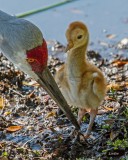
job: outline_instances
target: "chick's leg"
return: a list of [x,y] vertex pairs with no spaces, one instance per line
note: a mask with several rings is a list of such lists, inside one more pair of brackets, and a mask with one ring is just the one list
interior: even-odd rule
[[89,115],[90,113],[90,120],[89,125],[87,129],[85,137],[89,137],[89,136],[91,132],[94,121],[98,111],[98,109],[91,109]]
[[87,109],[79,108],[78,115],[78,124],[80,125],[83,118],[87,111],[85,110]]
[[[87,110],[82,108],[79,108],[78,115],[78,123],[80,126],[83,116],[84,118],[85,113],[86,115]],[[75,129],[75,130],[72,131],[70,135],[71,136],[75,135],[73,136],[78,137],[79,137],[81,134],[83,138],[84,136],[82,133]]]

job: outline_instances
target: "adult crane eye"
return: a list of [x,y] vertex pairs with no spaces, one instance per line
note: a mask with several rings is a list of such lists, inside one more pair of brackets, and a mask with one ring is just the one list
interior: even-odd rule
[[82,37],[82,35],[80,35],[76,38],[79,39],[83,38]]

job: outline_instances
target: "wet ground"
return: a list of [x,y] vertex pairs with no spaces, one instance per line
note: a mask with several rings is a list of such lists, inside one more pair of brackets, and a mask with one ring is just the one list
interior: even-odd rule
[[[64,115],[57,115],[58,107],[45,91],[39,87],[39,85],[29,77],[16,69],[16,68],[1,55],[0,58],[0,91],[1,95],[0,100],[0,149],[0,156],[12,160],[37,160],[35,159],[52,160],[56,159],[59,160],[76,159],[80,160],[82,159],[103,160],[114,159],[127,160],[128,152],[128,112],[127,108],[128,100],[128,61],[125,57],[114,56],[112,61],[105,60],[101,55],[93,51],[89,51],[88,54],[89,60],[100,68],[104,73],[108,81],[108,91],[103,104],[99,108],[99,113],[96,118],[91,136],[86,140],[81,137],[69,136],[73,129],[72,125]],[[54,75],[56,67],[57,69],[63,62],[58,59],[50,58],[49,61],[49,69]],[[84,134],[86,130],[89,119],[88,114],[84,119],[81,126],[81,132]],[[53,41],[51,45],[51,50],[55,50],[59,53],[61,46],[56,44],[52,46]],[[72,107],[72,111],[77,118],[77,108]]]

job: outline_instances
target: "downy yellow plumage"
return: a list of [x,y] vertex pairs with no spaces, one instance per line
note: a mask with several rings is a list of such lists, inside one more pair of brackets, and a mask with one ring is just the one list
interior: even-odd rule
[[90,120],[88,128],[85,137],[87,137],[90,135],[93,123],[95,119],[98,109],[98,107],[104,98],[106,90],[106,81],[101,71],[94,65],[89,62],[86,58],[86,50],[88,45],[89,39],[89,33],[87,27],[81,22],[74,22],[69,25],[69,26],[66,32],[66,37],[68,42],[67,49],[67,58],[66,62],[57,72],[55,78],[56,81],[60,87],[61,90],[68,103],[71,105],[77,106],[79,108],[78,117],[78,121],[80,125],[82,119],[86,112],[89,112],[90,116]]

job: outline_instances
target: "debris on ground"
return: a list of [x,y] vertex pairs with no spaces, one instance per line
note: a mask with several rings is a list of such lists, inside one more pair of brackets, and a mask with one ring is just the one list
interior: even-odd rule
[[[94,51],[88,51],[88,59],[102,70],[107,79],[107,93],[105,99],[99,108],[99,111],[94,124],[91,136],[88,139],[84,140],[79,137],[75,138],[71,137],[70,134],[74,128],[68,119],[62,114],[64,113],[58,114],[58,107],[50,97],[39,85],[39,84],[32,79],[27,75],[20,71],[0,53],[0,159],[19,160],[68,160],[66,159],[77,160],[89,159],[96,160],[109,160],[107,159],[116,160],[128,160],[128,59],[115,56],[113,61],[105,59],[98,53]],[[57,58],[50,57],[48,66],[52,74],[54,75],[58,67],[64,63]],[[85,134],[89,118],[86,114],[81,125],[81,132]],[[55,49],[53,46],[52,50],[58,54],[57,49],[64,51],[64,47],[60,43],[56,42]],[[77,118],[77,108],[73,106],[72,111]],[[114,37],[108,36],[109,39]]]

